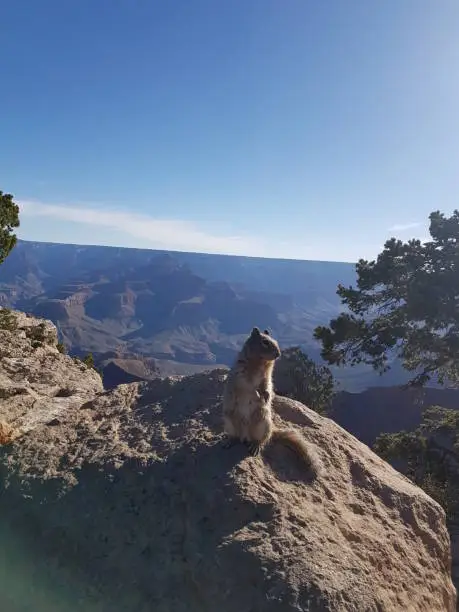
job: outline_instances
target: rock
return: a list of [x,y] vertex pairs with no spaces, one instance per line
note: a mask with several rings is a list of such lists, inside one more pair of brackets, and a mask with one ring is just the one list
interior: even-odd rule
[[6,444],[10,438],[19,436],[46,422],[58,417],[62,413],[77,407],[103,390],[102,379],[95,370],[87,368],[83,363],[59,352],[57,348],[58,339],[56,327],[49,321],[37,319],[20,312],[0,310],[0,391],[0,421],[4,430],[9,429],[11,436],[0,436],[0,443]]
[[[28,432],[5,448],[2,457],[2,480],[5,484],[0,505],[0,534],[6,569],[4,573],[9,599],[3,610],[40,609],[66,611],[160,612],[379,611],[453,612],[457,596],[451,580],[450,544],[442,508],[338,425],[288,398],[275,398],[278,423],[300,429],[321,462],[321,473],[314,480],[290,451],[274,443],[258,458],[249,457],[242,444],[225,451],[220,418],[224,371],[215,370],[211,373],[123,385],[102,394],[95,383],[92,397],[78,407],[74,404],[47,421],[35,422]],[[12,577],[21,571],[20,587]]]
[[14,427],[3,421],[0,421],[0,445],[5,445],[11,443],[20,433],[14,429]]

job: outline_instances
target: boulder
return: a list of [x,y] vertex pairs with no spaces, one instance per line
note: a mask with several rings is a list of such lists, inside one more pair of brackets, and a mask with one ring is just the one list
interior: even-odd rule
[[154,612],[384,611],[453,612],[457,595],[452,583],[450,543],[443,508],[331,420],[321,417],[292,399],[276,397],[275,406],[277,424],[300,430],[321,464],[318,476],[312,477],[289,449],[273,442],[260,457],[249,457],[243,444],[224,450],[221,422],[221,398],[226,372],[218,369],[210,373],[127,384],[102,394],[95,383],[93,397],[68,408],[49,420],[39,419],[20,437],[2,447],[1,472],[3,487],[0,508],[0,536],[4,558],[0,590],[0,608],[13,612],[26,609],[67,611]]
[[57,330],[50,321],[38,319],[21,312],[0,309],[0,444],[34,429],[40,424],[56,419],[69,410],[77,408],[103,390],[103,385],[100,375],[80,361],[59,352]]

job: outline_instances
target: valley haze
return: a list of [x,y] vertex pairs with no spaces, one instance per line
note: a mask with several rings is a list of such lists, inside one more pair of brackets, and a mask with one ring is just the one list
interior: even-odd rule
[[[254,325],[270,329],[283,348],[298,345],[316,362],[321,363],[320,346],[312,337],[316,325],[325,324],[342,310],[336,291],[339,282],[347,286],[356,282],[355,264],[340,262],[295,260],[171,251],[24,241],[20,241],[0,270],[0,305],[20,309],[51,320],[58,328],[60,336],[71,354],[82,355],[92,352],[97,362],[105,367],[116,368],[115,382],[119,382],[119,371],[123,372],[122,381],[139,380],[154,374],[183,373],[231,365],[246,335]],[[382,377],[367,367],[331,368],[342,389],[358,391],[376,385],[393,385],[406,380],[406,375],[397,362],[391,371]]]

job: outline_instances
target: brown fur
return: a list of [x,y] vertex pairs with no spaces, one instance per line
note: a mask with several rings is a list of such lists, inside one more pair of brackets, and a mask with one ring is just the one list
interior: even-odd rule
[[266,329],[263,333],[255,327],[245,342],[227,379],[223,397],[223,413],[224,429],[228,437],[228,447],[237,441],[249,444],[250,453],[257,456],[263,448],[273,440],[278,440],[291,448],[305,463],[310,469],[317,473],[317,465],[310,452],[306,441],[294,430],[276,428],[273,423],[272,402],[274,393],[272,379],[272,375],[275,362],[281,353],[278,343],[269,334]]

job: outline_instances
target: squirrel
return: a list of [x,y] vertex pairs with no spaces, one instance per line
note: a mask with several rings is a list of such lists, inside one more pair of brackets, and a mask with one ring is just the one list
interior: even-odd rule
[[318,471],[317,461],[312,455],[305,440],[295,430],[276,428],[273,423],[272,402],[274,394],[272,376],[276,359],[282,354],[276,339],[271,337],[268,330],[261,332],[258,327],[254,327],[239,353],[226,381],[223,396],[223,418],[224,430],[228,438],[224,447],[228,448],[238,441],[248,445],[250,454],[256,457],[263,448],[273,440],[278,440],[291,448],[316,475]]

